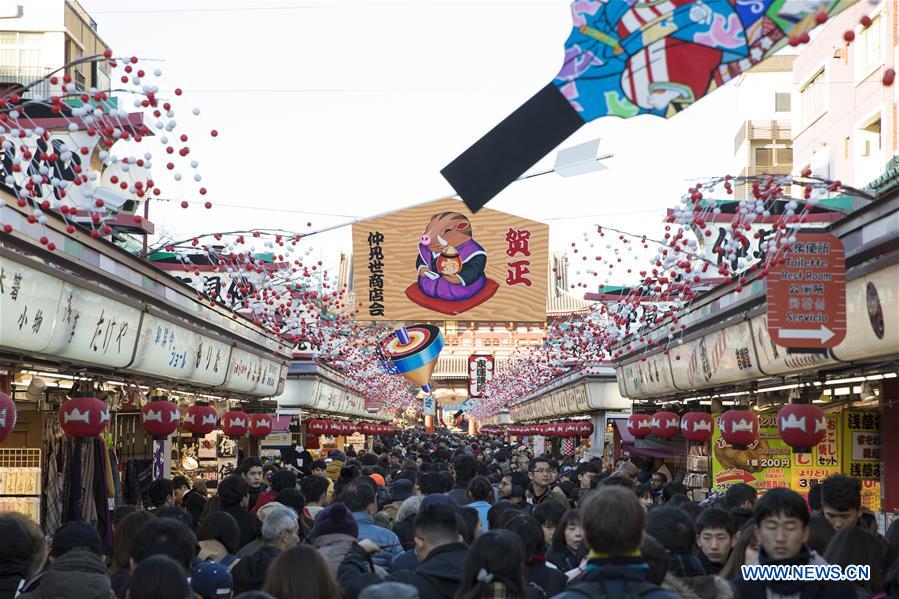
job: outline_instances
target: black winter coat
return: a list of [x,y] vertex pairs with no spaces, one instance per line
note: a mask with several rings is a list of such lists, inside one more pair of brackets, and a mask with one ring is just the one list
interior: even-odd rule
[[265,582],[265,577],[269,566],[277,557],[281,553],[280,549],[271,545],[263,545],[258,551],[246,557],[242,558],[232,570],[235,596],[245,591],[260,590]]

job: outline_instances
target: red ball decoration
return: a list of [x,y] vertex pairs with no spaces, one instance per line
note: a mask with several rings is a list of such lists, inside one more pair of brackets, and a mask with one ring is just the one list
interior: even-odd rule
[[789,404],[784,406],[779,410],[777,420],[779,433],[782,440],[793,448],[795,453],[811,453],[811,448],[822,442],[826,434],[827,422],[824,411],[818,406],[811,404]]
[[0,444],[6,439],[12,431],[16,423],[17,411],[14,401],[6,394],[0,391]]
[[633,414],[628,417],[628,422],[627,426],[628,432],[636,438],[643,438],[647,436],[651,433],[651,423],[652,417],[647,414]]
[[653,414],[651,420],[651,432],[655,435],[661,438],[671,438],[676,435],[680,427],[680,418],[676,413],[668,411],[661,411]]
[[180,417],[178,410],[177,405],[163,397],[158,399],[153,399],[144,406],[141,411],[142,415],[142,423],[145,431],[157,440],[165,439],[175,431],[179,425]]
[[259,438],[268,436],[272,431],[272,426],[273,416],[270,414],[265,414],[255,413],[250,415],[250,421],[249,430],[250,436]]
[[214,430],[216,426],[217,416],[215,409],[207,404],[198,403],[187,408],[183,421],[184,428],[190,432],[196,437],[204,436]]
[[712,415],[702,412],[689,412],[681,418],[681,429],[683,437],[689,441],[698,443],[708,441],[712,438],[714,425]]
[[62,429],[69,435],[76,438],[89,437],[97,437],[107,426],[110,419],[109,407],[102,401],[94,397],[80,397],[68,400],[61,405],[59,413],[59,422]]
[[244,436],[247,432],[249,425],[249,417],[247,413],[241,410],[229,410],[222,415],[220,421],[222,431],[228,436],[238,438]]
[[719,428],[723,439],[735,448],[740,449],[744,449],[758,439],[758,419],[755,413],[750,410],[730,410],[722,414],[719,418]]

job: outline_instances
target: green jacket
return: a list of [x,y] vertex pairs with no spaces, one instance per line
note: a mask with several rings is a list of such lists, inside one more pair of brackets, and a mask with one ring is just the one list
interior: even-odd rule
[[105,565],[101,557],[87,549],[74,549],[58,558],[54,559],[47,570],[36,580],[38,587],[20,595],[18,599],[115,599]]

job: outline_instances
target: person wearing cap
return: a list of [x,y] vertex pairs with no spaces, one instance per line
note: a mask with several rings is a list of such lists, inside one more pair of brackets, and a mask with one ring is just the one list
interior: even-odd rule
[[39,571],[46,557],[47,549],[39,529],[36,539],[30,532],[27,518],[15,513],[0,514],[0,537],[3,541],[0,545],[0,599],[12,599],[16,594],[18,590],[28,579]]
[[96,530],[84,522],[72,521],[59,528],[54,536],[49,557],[49,566],[45,572],[30,582],[19,597],[25,599],[111,599],[115,597],[103,558],[102,542]]
[[[396,479],[392,485],[388,502],[374,517],[376,524],[385,528],[392,530],[400,508],[405,500],[413,495],[413,482],[407,479]],[[373,479],[375,475],[371,475]]]
[[191,589],[196,595],[198,599],[230,599],[233,591],[233,578],[229,569],[220,563],[210,561],[206,561],[198,564],[192,571],[190,582]]

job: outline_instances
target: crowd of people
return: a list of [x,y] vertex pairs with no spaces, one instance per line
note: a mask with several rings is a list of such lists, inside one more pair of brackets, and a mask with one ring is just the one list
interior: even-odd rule
[[[235,473],[221,480],[212,496],[183,476],[151,483],[144,506],[119,506],[113,514],[113,546],[105,549],[96,529],[82,522],[67,522],[47,540],[35,522],[15,513],[0,513],[0,599],[189,599],[413,599],[647,598],[843,599],[899,597],[899,520],[880,536],[874,516],[862,508],[860,480],[841,475],[829,477],[804,497],[786,488],[771,489],[759,497],[753,487],[740,483],[697,504],[667,469],[625,460],[605,465],[601,459],[555,459],[484,437],[430,436],[414,430],[376,443],[371,452],[332,449],[324,460],[313,460],[308,452],[286,454],[280,468],[253,457],[244,458]],[[750,565],[869,565],[868,580],[751,580],[740,567]]]

